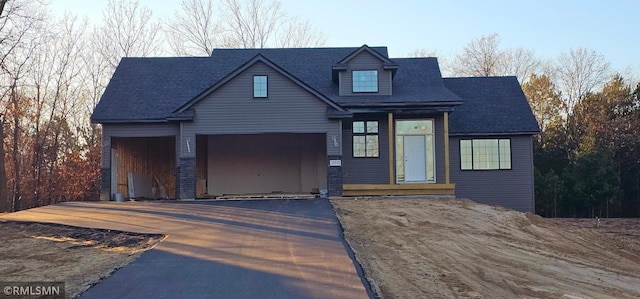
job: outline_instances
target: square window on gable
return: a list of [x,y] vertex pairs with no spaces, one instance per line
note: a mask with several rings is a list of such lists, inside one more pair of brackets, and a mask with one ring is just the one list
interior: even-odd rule
[[366,70],[364,71],[352,71],[352,80],[353,92],[356,93],[374,92],[378,92],[378,70]]
[[254,98],[267,98],[268,93],[267,84],[267,76],[265,75],[256,75],[254,76],[253,77],[253,92]]

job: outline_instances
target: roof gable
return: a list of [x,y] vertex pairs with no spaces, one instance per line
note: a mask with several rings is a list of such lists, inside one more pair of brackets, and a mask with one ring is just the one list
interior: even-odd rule
[[197,103],[231,80],[236,77],[244,71],[257,63],[262,62],[290,80],[305,90],[317,97],[324,102],[330,107],[340,111],[346,111],[330,99],[317,91],[282,68],[265,57],[261,54],[257,54],[257,55],[221,79],[211,86],[206,89],[189,101],[174,111],[177,113],[181,113],[190,108]]
[[336,63],[338,65],[347,63],[362,52],[367,52],[372,55],[379,59],[381,62],[389,64],[396,64],[392,61],[386,56],[374,50],[365,44],[348,55]]
[[338,77],[338,73],[344,71],[348,70],[348,64],[357,57],[363,54],[363,53],[367,53],[380,61],[384,70],[392,70],[392,76],[395,76],[396,71],[398,68],[398,64],[379,52],[370,47],[365,44],[350,53],[332,66],[332,80],[337,83]]

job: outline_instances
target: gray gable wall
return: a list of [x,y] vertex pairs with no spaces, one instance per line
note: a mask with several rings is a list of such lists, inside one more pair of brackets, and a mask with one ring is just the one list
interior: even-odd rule
[[[258,62],[195,104],[192,109],[196,111],[193,122],[183,122],[181,130],[184,138],[195,138],[196,134],[212,135],[229,134],[297,133],[323,133],[333,140],[327,142],[327,153],[335,155],[341,155],[341,146],[335,146],[334,140],[341,145],[340,134],[341,126],[340,121],[328,120],[326,113],[326,103],[319,99],[264,63]],[[268,75],[268,98],[253,98],[253,75]],[[182,145],[183,156],[190,156],[185,141]]]
[[383,62],[377,57],[366,51],[363,51],[353,58],[348,62],[346,71],[341,71],[339,74],[339,96],[367,96],[371,97],[372,95],[368,93],[353,93],[352,90],[353,79],[352,75],[352,71],[357,70],[377,70],[378,74],[378,93],[372,96],[387,95],[392,95],[392,71],[383,69]]

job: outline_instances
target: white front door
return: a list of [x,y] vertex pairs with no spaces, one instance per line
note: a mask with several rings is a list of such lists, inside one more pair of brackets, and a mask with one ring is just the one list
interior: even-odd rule
[[404,178],[405,182],[422,182],[426,181],[426,141],[424,135],[414,136],[410,135],[403,136],[404,148]]

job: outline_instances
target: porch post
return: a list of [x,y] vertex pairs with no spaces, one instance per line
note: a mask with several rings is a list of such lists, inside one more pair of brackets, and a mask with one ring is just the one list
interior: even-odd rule
[[388,134],[389,142],[388,140],[389,164],[389,184],[395,184],[395,178],[394,155],[395,142],[394,127],[394,122],[393,113],[389,112],[388,115]]
[[445,154],[445,182],[446,184],[450,184],[450,160],[449,153],[450,155],[449,142],[449,127],[448,116],[448,112],[444,112],[444,132]]

